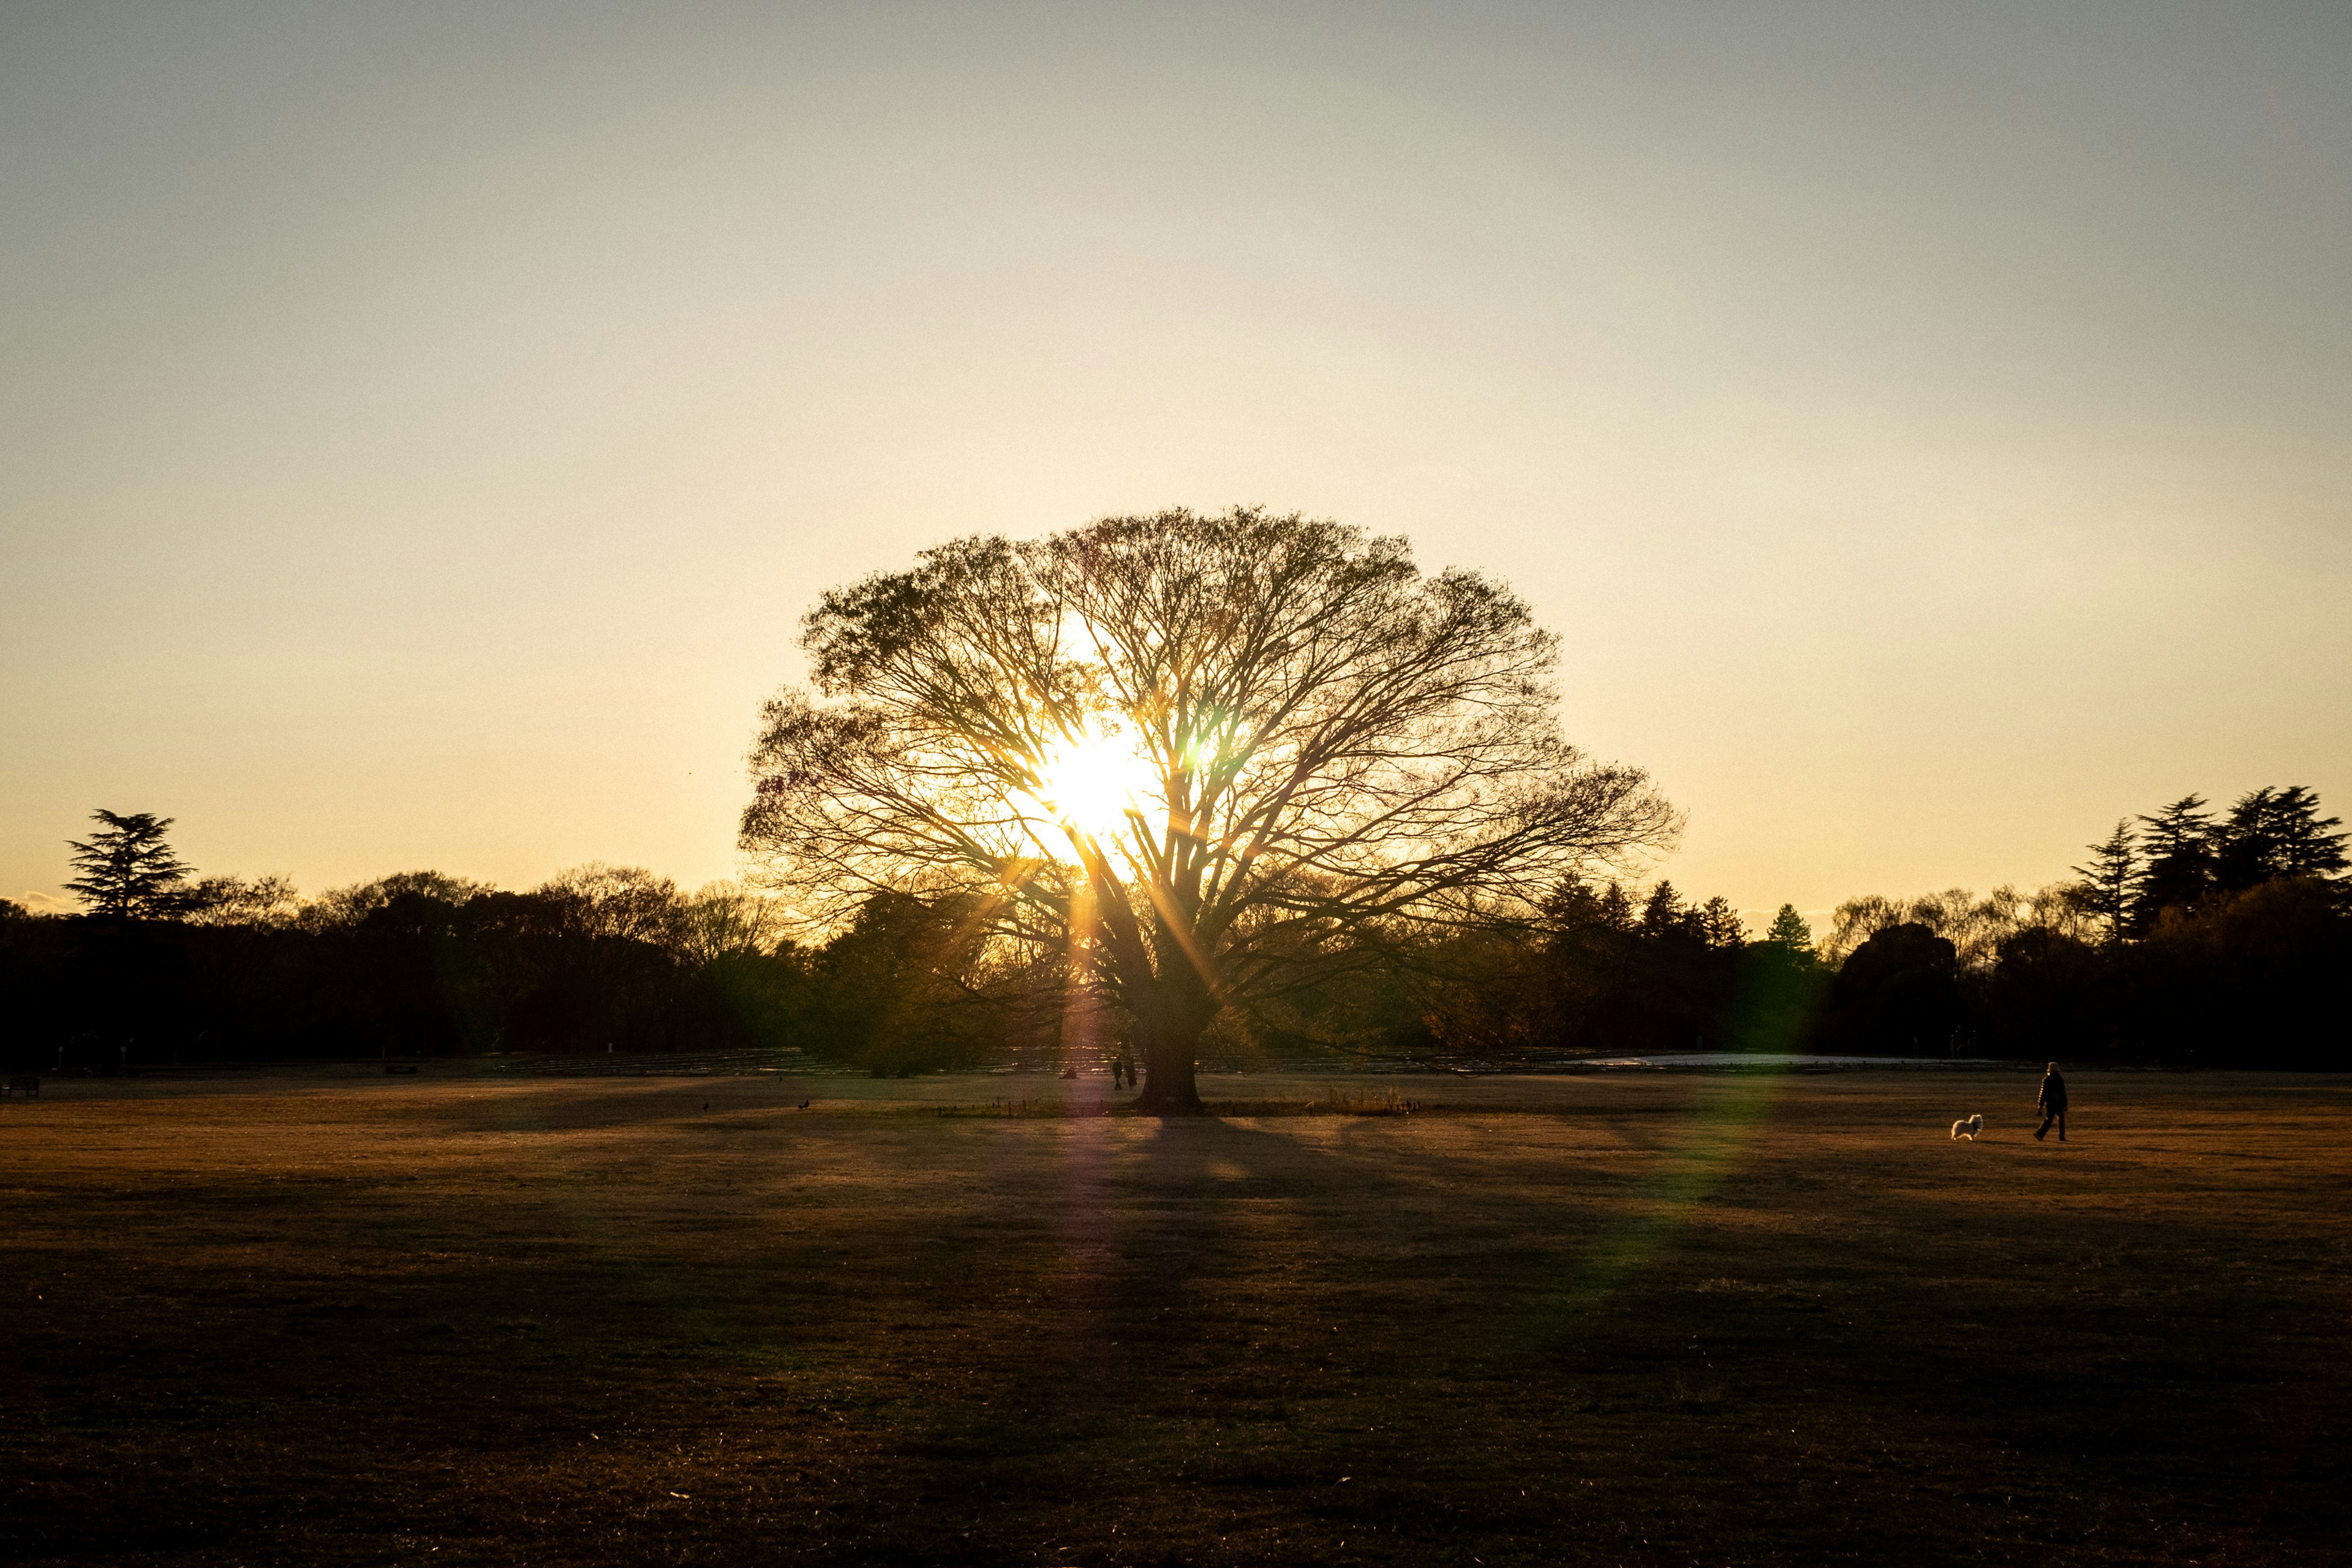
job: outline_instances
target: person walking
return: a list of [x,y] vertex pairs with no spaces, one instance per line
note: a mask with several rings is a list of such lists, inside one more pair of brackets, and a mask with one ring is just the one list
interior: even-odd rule
[[2033,1135],[2037,1141],[2042,1141],[2054,1124],[2061,1142],[2066,1141],[2065,1118],[2068,1106],[2068,1097],[2065,1082],[2055,1062],[2048,1063],[2036,1102],[2037,1109],[2044,1118]]

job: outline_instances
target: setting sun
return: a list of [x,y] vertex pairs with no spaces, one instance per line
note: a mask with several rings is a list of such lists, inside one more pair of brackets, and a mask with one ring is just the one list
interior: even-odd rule
[[1082,734],[1066,740],[1042,761],[1036,799],[1058,822],[1096,839],[1112,836],[1123,827],[1129,813],[1141,810],[1156,785],[1150,767],[1137,748],[1133,737],[1121,730],[1097,734]]

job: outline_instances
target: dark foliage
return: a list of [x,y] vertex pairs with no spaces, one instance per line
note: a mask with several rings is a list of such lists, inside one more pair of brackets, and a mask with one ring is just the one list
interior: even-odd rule
[[1836,976],[1822,1028],[1822,1044],[1830,1049],[1895,1055],[1945,1055],[1963,1023],[1956,945],[1922,924],[1906,922],[1877,931],[1850,956]]
[[267,921],[34,917],[13,903],[0,908],[0,984],[8,1002],[1,1056],[8,1066],[103,1071],[221,1061],[516,1052],[624,1053],[788,1047],[886,1075],[971,1066],[1007,1049],[1059,1052],[1065,1020],[1057,973],[991,962],[982,926],[952,899],[929,905],[894,894],[878,895],[835,941],[810,951],[727,917],[740,895],[685,897],[647,873],[593,868],[524,893],[494,890],[432,873],[407,873],[318,900],[298,917]]
[[2075,937],[2038,926],[2013,933],[2000,943],[1996,965],[1973,1010],[1986,1038],[2009,1054],[2046,1058],[2114,1053],[2119,1041],[2112,1016],[2117,979],[2109,956]]
[[[1949,895],[1913,901],[1914,917],[1887,913],[1838,966],[1822,963],[1797,911],[1784,906],[1762,941],[1742,942],[1718,901],[1694,910],[1664,881],[1638,903],[1621,888],[1565,887],[1532,927],[1458,939],[1422,957],[1410,1010],[1387,1005],[1359,1025],[1390,1050],[1435,1049],[1493,1058],[1553,1051],[1801,1050],[1937,1057],[1958,1054],[2304,1068],[2352,1068],[2352,892],[2343,878],[2345,836],[2307,788],[2256,789],[2218,816],[2191,795],[2095,844],[2084,883],[1963,911]],[[2001,910],[1957,943],[1944,921]]]
[[[2094,847],[2091,884],[2009,901],[2005,925],[1954,925],[1969,895],[1855,901],[1879,911],[1842,963],[1822,961],[1798,911],[1783,905],[1761,940],[1748,941],[1722,899],[1693,907],[1663,880],[1637,900],[1619,884],[1566,883],[1536,912],[1465,923],[1443,936],[1370,925],[1317,980],[1226,1014],[1202,1042],[1202,1055],[1245,1061],[1309,1053],[1508,1062],[1576,1052],[1790,1051],[2006,1056],[2340,1069],[2352,1065],[2352,920],[2341,834],[2307,789],[2256,790],[2217,816],[2192,795]],[[95,1069],[236,1059],[788,1047],[879,1075],[905,1075],[1003,1059],[1099,1059],[1131,1045],[1132,1019],[1071,984],[1062,958],[992,940],[991,912],[972,895],[877,894],[823,947],[780,941],[761,900],[724,889],[688,896],[646,872],[589,867],[528,893],[503,892],[430,872],[405,873],[299,905],[282,882],[214,879],[191,886],[175,861],[173,918],[102,912],[60,919],[0,900],[0,1053],[7,1066]]]
[[2148,1056],[2197,1064],[2340,1069],[2352,1063],[2352,920],[2342,884],[2316,877],[2287,877],[2236,892],[2216,892],[2196,913],[2169,912],[2146,938],[2129,947],[2094,984],[2092,994],[2105,1003],[2108,1048],[2121,1055]]
[[9,1000],[6,1058],[11,1065],[99,1068],[236,1059],[476,1054],[501,1050],[653,1050],[782,1042],[801,973],[788,954],[730,952],[698,956],[681,942],[599,930],[579,900],[552,887],[530,893],[485,892],[430,876],[408,876],[324,901],[302,922],[228,923],[87,917],[17,919],[0,923],[0,973]]
[[1059,1018],[1057,973],[990,961],[987,917],[969,897],[950,897],[929,904],[887,890],[867,900],[850,928],[813,954],[803,974],[803,1034],[814,1051],[883,1077],[972,1067],[1010,1047],[1049,1045]]

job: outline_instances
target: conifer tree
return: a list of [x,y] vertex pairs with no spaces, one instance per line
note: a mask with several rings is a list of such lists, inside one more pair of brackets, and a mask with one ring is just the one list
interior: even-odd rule
[[2084,879],[2083,907],[2105,922],[2107,940],[2112,943],[2122,940],[2134,895],[2141,877],[2137,847],[2129,818],[2119,820],[2106,840],[2088,846],[2093,855],[2089,864],[2070,868]]
[[2274,802],[2274,822],[2278,839],[2279,872],[2285,876],[2334,876],[2347,870],[2347,833],[2340,831],[2341,817],[2320,817],[2318,795],[2305,786],[2295,785],[2280,792]]
[[2242,795],[2214,829],[2210,840],[2214,884],[2224,890],[2240,891],[2269,880],[2274,873],[2277,845],[2273,818],[2276,790],[2263,786]]
[[1682,925],[1685,912],[1679,894],[1669,879],[1662,879],[1654,888],[1643,907],[1640,925],[1643,935],[1654,939],[1662,938],[1673,932]]
[[2233,804],[2225,820],[2213,831],[2214,880],[2226,890],[2242,890],[2284,877],[2331,874],[2345,868],[2344,834],[2328,831],[2340,826],[2338,818],[2319,819],[2317,795],[2300,784],[2283,789],[2264,787],[2248,793]]
[[2204,797],[2191,794],[2139,820],[2144,828],[2148,860],[2133,891],[2129,921],[2135,928],[2144,930],[2153,925],[2164,909],[2194,910],[2205,898],[2213,886],[2212,823],[2206,812]]
[[1697,913],[1703,934],[1710,947],[1735,950],[1744,945],[1745,934],[1744,921],[1727,900],[1719,895],[1709,898]]
[[65,884],[100,913],[120,919],[166,918],[184,912],[189,902],[188,868],[164,840],[173,820],[147,814],[120,814],[100,808],[91,815],[101,826],[89,841],[68,841],[79,876]]
[[1762,941],[1782,948],[1792,955],[1810,960],[1813,958],[1812,937],[1809,924],[1790,903],[1783,903],[1779,909]]

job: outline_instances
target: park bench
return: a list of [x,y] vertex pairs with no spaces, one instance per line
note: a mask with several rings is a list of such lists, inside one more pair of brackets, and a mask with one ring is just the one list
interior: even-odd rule
[[40,1093],[40,1080],[36,1075],[14,1075],[7,1079],[5,1094],[11,1096],[20,1091],[37,1099]]

